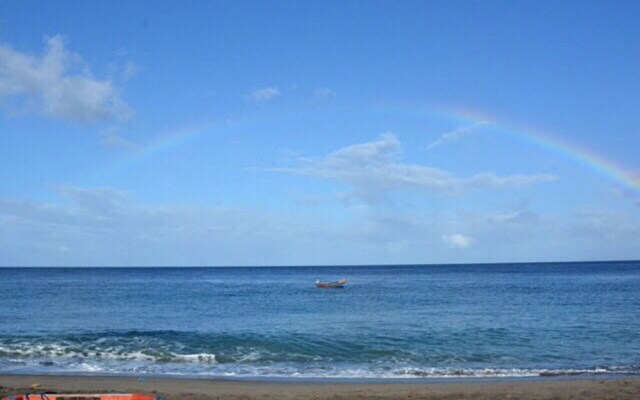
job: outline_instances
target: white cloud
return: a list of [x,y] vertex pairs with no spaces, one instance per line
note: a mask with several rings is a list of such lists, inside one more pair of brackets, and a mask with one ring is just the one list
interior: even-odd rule
[[331,98],[335,97],[336,93],[333,91],[327,88],[319,88],[314,91],[314,98],[318,100],[327,100]]
[[113,134],[103,136],[100,142],[103,146],[110,147],[116,147],[131,150],[135,150],[139,148],[137,144],[121,136]]
[[100,132],[101,139],[100,140],[100,144],[107,147],[118,147],[123,149],[132,150],[137,150],[141,147],[138,144],[126,138],[119,134],[120,128],[117,126],[112,126]]
[[108,80],[98,80],[93,77],[89,68],[79,55],[68,51],[61,36],[55,36],[45,40],[47,48],[42,57],[17,51],[6,45],[0,45],[0,99],[4,100],[4,107],[15,107],[76,123],[92,123],[103,120],[128,118],[131,113],[130,109],[120,98],[118,89]]
[[80,209],[97,213],[101,215],[112,214],[123,208],[128,202],[128,196],[122,192],[109,188],[93,188],[89,189],[72,186],[55,186],[55,191]]
[[[267,218],[218,207],[186,207],[166,205],[151,206],[138,203],[125,193],[109,188],[83,188],[65,186],[55,188],[64,201],[57,203],[43,203],[0,199],[0,240],[8,246],[0,246],[0,265],[49,265],[57,263],[65,265],[199,265],[215,263],[230,264],[259,262],[259,256],[247,256],[246,248],[257,251],[263,257],[269,253],[272,241],[286,229],[278,226]],[[74,251],[61,252],[63,246]]]
[[141,67],[136,64],[132,62],[127,62],[124,67],[122,71],[121,76],[124,81],[126,81],[130,79],[134,76],[138,74],[142,69]]
[[636,241],[640,244],[640,226],[635,218],[629,218],[629,216],[616,210],[607,210],[596,208],[587,207],[574,211],[571,216],[571,223],[567,228],[567,233],[578,236],[589,237],[596,235],[602,239],[601,243],[605,244],[609,241],[615,241],[625,239],[632,239]]
[[452,131],[442,134],[439,138],[432,142],[427,146],[427,150],[432,150],[432,149],[448,142],[455,141],[459,139],[463,136],[480,127],[489,123],[488,121],[483,121],[458,128]]
[[487,219],[487,223],[498,224],[528,225],[535,224],[539,219],[539,215],[533,211],[527,210],[519,210],[514,212],[501,213],[493,215],[490,215]]
[[324,157],[316,158],[300,158],[301,166],[287,168],[274,168],[270,171],[306,175],[343,182],[351,186],[358,197],[367,200],[372,200],[388,191],[400,189],[421,189],[431,191],[453,192],[471,188],[492,188],[522,186],[557,180],[556,176],[546,174],[498,176],[489,172],[483,172],[467,177],[457,177],[453,173],[429,166],[401,163],[399,159],[401,154],[401,142],[392,134],[386,133],[378,140],[349,146],[339,149]]
[[[356,263],[378,248],[366,241],[356,245],[346,238],[360,233],[353,233],[350,226],[315,218],[307,213],[288,210],[282,214],[266,214],[262,211],[205,205],[145,204],[136,201],[130,195],[111,188],[84,188],[69,186],[54,187],[62,201],[40,202],[0,199],[0,261],[0,265],[207,265],[229,265],[326,264],[338,262]],[[291,252],[292,245],[297,252]]]
[[[610,190],[610,194],[613,198],[626,200],[637,206],[640,206],[640,193],[636,190],[624,188],[615,188]],[[639,186],[640,185],[640,181],[638,181]]]
[[637,259],[640,252],[640,224],[637,213],[610,212],[588,208],[571,215],[543,215],[532,219],[526,212],[481,212],[434,210],[426,211],[397,207],[373,207],[365,204],[349,209],[349,218],[327,218],[328,213],[299,206],[286,209],[281,212],[207,205],[141,203],[129,194],[110,188],[88,188],[63,186],[54,188],[60,198],[47,202],[0,199],[0,266],[38,265],[304,265],[405,263],[490,262],[616,259]]
[[281,93],[277,88],[271,87],[267,87],[265,88],[257,89],[250,94],[249,97],[257,101],[268,101],[278,97]]
[[448,247],[455,248],[466,248],[471,245],[473,241],[471,237],[466,236],[459,234],[452,234],[450,235],[443,235],[442,240]]

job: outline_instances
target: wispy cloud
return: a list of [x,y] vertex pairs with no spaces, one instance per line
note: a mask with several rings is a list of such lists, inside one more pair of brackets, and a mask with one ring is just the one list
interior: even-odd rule
[[324,157],[299,159],[300,166],[285,168],[272,168],[271,171],[311,176],[343,182],[353,188],[356,195],[362,199],[372,200],[389,191],[400,189],[421,189],[431,191],[453,192],[473,188],[492,188],[522,186],[554,181],[557,177],[549,174],[515,175],[499,176],[489,172],[483,172],[467,177],[459,177],[450,172],[429,166],[403,163],[400,161],[401,151],[401,143],[393,134],[385,133],[379,140],[348,146],[337,150]]
[[610,191],[610,195],[614,198],[619,199],[623,199],[629,201],[637,206],[640,206],[640,194],[636,191],[630,189],[620,188],[615,188]]
[[130,79],[134,76],[138,74],[142,69],[141,67],[134,63],[129,61],[124,66],[121,73],[121,79],[125,81],[129,80]]
[[[315,263],[329,263],[338,260],[330,251],[340,248],[344,258],[352,248],[344,238],[352,234],[349,230],[342,230],[335,222],[315,219],[305,213],[299,215],[292,209],[282,215],[266,213],[262,211],[206,205],[145,204],[137,201],[129,194],[109,187],[89,188],[70,186],[58,186],[53,188],[63,201],[45,202],[0,199],[0,265],[225,265],[261,265]],[[299,259],[296,252],[290,252],[292,245],[303,254],[316,256]]]
[[330,89],[326,88],[319,88],[314,91],[314,98],[318,100],[327,100],[332,98],[336,96],[336,93]]
[[117,126],[111,126],[99,133],[101,137],[100,143],[102,146],[109,147],[119,148],[129,150],[136,150],[140,148],[138,144],[124,137],[119,133],[121,127]]
[[115,147],[123,149],[132,150],[136,150],[140,148],[139,145],[119,135],[115,134],[106,134],[101,137],[100,144],[106,147]]
[[278,265],[378,263],[545,261],[558,260],[587,260],[597,258],[620,258],[637,259],[640,247],[640,224],[637,213],[613,212],[587,208],[568,215],[540,215],[527,209],[478,212],[431,210],[425,212],[404,208],[373,207],[365,204],[352,208],[348,219],[326,218],[325,212],[311,212],[303,206],[293,207],[281,212],[208,205],[140,202],[131,194],[107,187],[93,188],[57,185],[54,192],[60,197],[47,202],[0,198],[0,265],[241,265]]
[[[245,248],[253,248],[264,256],[278,236],[286,235],[286,229],[262,216],[226,208],[201,206],[147,205],[137,202],[126,193],[110,188],[84,188],[69,186],[54,187],[63,202],[47,203],[0,199],[0,239],[10,247],[0,246],[0,263],[6,264],[9,260],[28,265],[49,265],[56,262],[66,265],[193,265],[214,262],[231,264],[240,262],[257,263],[259,258],[246,257]],[[270,228],[269,234],[263,233],[261,226]],[[60,247],[66,247],[71,251],[59,252]]]
[[449,132],[444,133],[437,139],[429,144],[426,149],[431,150],[446,143],[458,140],[465,135],[489,123],[488,121],[482,121],[474,124],[464,126]]
[[488,216],[486,222],[490,224],[504,224],[520,226],[529,226],[538,222],[539,218],[538,214],[532,211],[525,209],[520,210],[509,212],[499,213],[492,215]]
[[451,248],[466,248],[470,246],[473,242],[472,238],[468,236],[465,236],[461,234],[453,234],[449,235],[443,235],[441,238],[444,244]]
[[94,78],[89,68],[80,55],[71,52],[66,49],[63,37],[55,36],[45,40],[47,48],[41,57],[17,51],[7,45],[0,45],[0,98],[5,108],[17,108],[21,111],[31,111],[76,123],[92,123],[108,119],[122,120],[131,116],[131,110],[120,97],[119,91],[110,80],[99,80]]
[[281,92],[277,88],[273,87],[267,87],[265,88],[258,89],[249,94],[250,98],[256,101],[268,101],[273,99],[281,95]]

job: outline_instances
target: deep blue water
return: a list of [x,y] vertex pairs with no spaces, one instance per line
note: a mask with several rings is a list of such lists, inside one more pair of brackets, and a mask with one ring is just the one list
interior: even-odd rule
[[[170,268],[76,269],[70,268],[0,269],[0,373],[61,372],[195,375],[249,377],[414,378],[460,376],[531,376],[575,373],[640,374],[640,262],[610,263],[505,264],[497,265],[292,268]],[[345,277],[351,282],[344,290],[319,290],[314,287],[315,279],[332,280]]]

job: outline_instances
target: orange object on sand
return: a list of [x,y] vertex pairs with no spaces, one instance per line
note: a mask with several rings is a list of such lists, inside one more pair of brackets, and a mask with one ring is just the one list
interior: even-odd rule
[[160,396],[135,393],[131,394],[121,394],[113,393],[115,394],[108,393],[110,394],[23,394],[12,396],[4,397],[0,400],[159,400]]

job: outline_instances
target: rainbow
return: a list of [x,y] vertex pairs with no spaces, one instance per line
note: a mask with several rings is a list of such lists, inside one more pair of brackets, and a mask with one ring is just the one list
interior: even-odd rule
[[[378,104],[369,107],[367,111],[417,114],[422,117],[429,116],[439,117],[457,122],[462,126],[469,125],[486,125],[499,132],[519,139],[569,160],[597,174],[620,184],[629,189],[640,191],[640,174],[629,170],[613,160],[588,148],[569,141],[556,135],[533,128],[524,126],[469,109],[426,106],[405,105],[397,106],[387,104],[382,106]],[[204,136],[215,133],[228,126],[227,122],[219,122],[212,124],[198,124],[186,126],[171,131],[134,151],[124,159],[117,160],[112,169],[122,171],[172,149],[182,146]]]
[[108,166],[107,170],[115,175],[131,169],[160,155],[173,149],[181,147],[202,137],[216,132],[223,125],[219,123],[217,124],[194,124],[181,126],[168,131],[160,135],[155,139],[145,144],[129,150],[124,156],[117,159]]
[[640,190],[640,174],[626,168],[603,154],[599,154],[588,148],[569,141],[556,135],[531,127],[524,126],[474,110],[462,108],[451,108],[435,106],[389,106],[388,104],[381,107],[377,105],[377,109],[386,110],[392,109],[399,112],[407,111],[424,115],[432,115],[457,122],[460,126],[489,126],[494,130],[504,134],[521,140],[571,161],[606,178],[633,190]]

